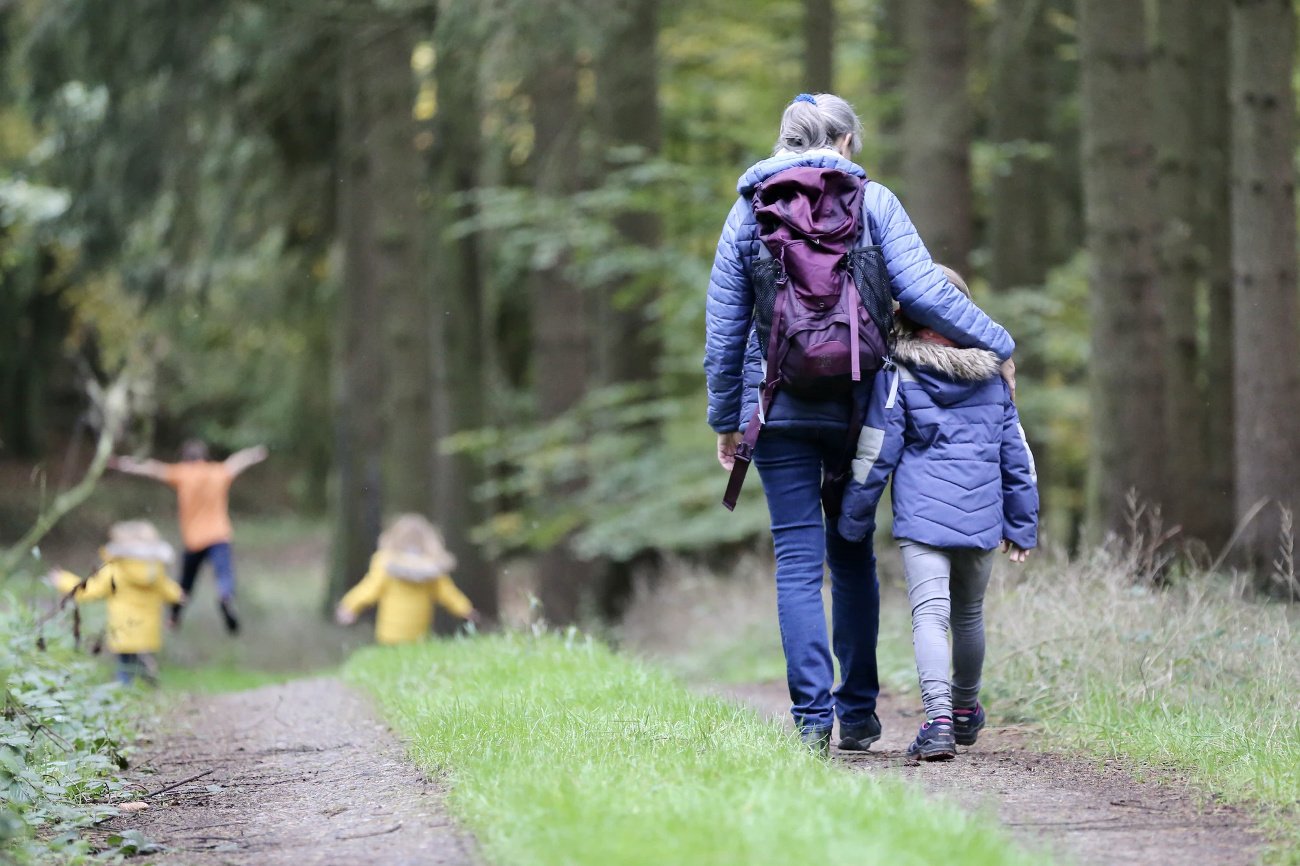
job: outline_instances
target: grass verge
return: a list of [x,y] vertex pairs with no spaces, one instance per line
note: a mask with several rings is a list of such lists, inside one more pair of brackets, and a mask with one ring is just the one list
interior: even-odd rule
[[1218,798],[1252,807],[1281,838],[1267,858],[1271,863],[1300,864],[1300,704],[1300,608],[1250,599],[1236,583],[1204,574],[1185,575],[1160,591],[1135,583],[1132,562],[1099,552],[1084,562],[1045,561],[1013,580],[1001,580],[991,591],[990,626],[989,702],[996,710],[1041,723],[1050,742],[1094,754],[1124,758],[1141,772],[1174,773]]
[[[1181,575],[1169,586],[1156,590],[1135,580],[1137,562],[1101,551],[1080,562],[1040,555],[1024,570],[999,561],[987,602],[988,652],[984,682],[992,723],[1029,722],[1038,727],[1045,746],[1120,759],[1138,775],[1181,778],[1212,797],[1247,806],[1277,838],[1267,862],[1300,866],[1300,606],[1256,600],[1225,576],[1194,572]],[[622,634],[631,647],[698,681],[780,680],[784,675],[769,563],[751,560],[725,580],[686,570],[652,592],[639,595]],[[892,541],[878,543],[883,584],[879,663],[885,687],[920,704],[911,644],[910,617]]]
[[451,808],[478,839],[489,861],[498,864],[673,864],[677,866],[817,862],[935,863],[960,850],[968,866],[1044,862],[1014,849],[991,821],[926,801],[917,790],[889,780],[839,772],[806,752],[777,726],[760,721],[752,712],[721,700],[695,695],[668,674],[618,654],[587,638],[513,635],[361,650],[345,666],[346,677],[372,691],[391,720],[411,744],[413,757],[424,770],[449,777]]

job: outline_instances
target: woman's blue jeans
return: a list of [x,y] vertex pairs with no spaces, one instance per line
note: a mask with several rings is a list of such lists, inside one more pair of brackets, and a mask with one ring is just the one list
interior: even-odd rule
[[[871,535],[860,542],[845,541],[824,519],[820,495],[823,470],[833,468],[845,450],[844,432],[796,434],[768,430],[761,436],[754,455],[768,504],[775,547],[778,614],[794,720],[800,728],[830,728],[837,713],[843,726],[861,725],[874,714],[879,690],[876,651],[879,616],[879,591]],[[830,566],[833,646],[843,680],[836,690],[821,589],[827,562]]]

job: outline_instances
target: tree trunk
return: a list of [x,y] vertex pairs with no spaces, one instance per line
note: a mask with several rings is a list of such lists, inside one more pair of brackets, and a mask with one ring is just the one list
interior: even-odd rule
[[834,91],[834,53],[835,21],[833,0],[803,0],[804,69],[804,90],[815,93],[830,93]]
[[1147,55],[1142,7],[1123,0],[1083,0],[1078,4],[1081,65],[1081,104],[1086,235],[1091,261],[1091,321],[1092,427],[1089,511],[1095,528],[1120,531],[1125,523],[1127,497],[1132,490],[1147,504],[1162,503],[1165,432],[1162,319],[1155,273],[1152,151],[1148,127]]
[[1235,526],[1235,479],[1233,375],[1232,238],[1230,165],[1232,147],[1231,108],[1228,96],[1229,57],[1228,46],[1229,13],[1226,4],[1212,3],[1196,9],[1198,93],[1193,110],[1200,176],[1197,194],[1197,235],[1204,262],[1207,320],[1204,327],[1205,435],[1205,482],[1202,492],[1205,513],[1210,519],[1203,530],[1206,541],[1214,551],[1226,544]]
[[990,280],[995,290],[1041,285],[1052,263],[1051,230],[1051,197],[1042,193],[1051,187],[1050,160],[1050,130],[1052,36],[1048,21],[1048,0],[998,0],[991,56],[990,115],[991,137],[998,154],[991,186],[990,215]]
[[[597,61],[597,122],[607,170],[614,171],[655,158],[660,149],[661,133],[658,100],[658,66],[656,45],[659,0],[617,0],[607,6],[608,25]],[[653,380],[661,352],[653,310],[659,294],[659,286],[636,286],[637,272],[624,272],[599,295],[605,324],[599,337],[602,377],[605,382],[632,382]],[[614,218],[621,241],[629,247],[647,249],[659,246],[661,233],[658,215],[645,206],[629,208]]]
[[[472,218],[475,206],[466,197],[477,188],[481,155],[479,75],[482,43],[475,21],[476,8],[468,4],[448,3],[440,13],[435,36],[437,66],[435,70],[438,104],[453,109],[440,111],[436,117],[435,190],[435,226],[440,241],[436,273],[438,284],[434,305],[435,383],[435,427],[437,441],[455,433],[482,428],[487,422],[487,360],[483,335],[484,295],[478,235],[453,236],[453,223]],[[484,509],[475,492],[485,478],[479,461],[463,454],[449,454],[437,452],[434,515],[459,561],[455,580],[487,620],[495,619],[500,611],[496,573],[471,538],[471,530],[484,520]]]
[[431,326],[431,294],[421,242],[424,231],[417,195],[423,181],[422,161],[414,145],[416,128],[411,112],[415,101],[415,82],[410,63],[414,45],[413,28],[402,20],[376,26],[373,42],[366,43],[364,78],[369,84],[372,119],[363,145],[369,155],[375,195],[373,217],[374,279],[385,306],[386,331],[385,416],[385,506],[389,511],[427,514],[433,504],[433,448]]
[[1296,426],[1300,413],[1300,359],[1297,352],[1297,244],[1295,204],[1295,106],[1292,83],[1295,49],[1295,11],[1291,0],[1233,0],[1231,11],[1231,74],[1233,146],[1231,199],[1234,296],[1237,516],[1242,521],[1260,500],[1269,503],[1244,532],[1242,545],[1249,562],[1260,565],[1268,562],[1278,547],[1279,506],[1294,509],[1300,500],[1300,438]]
[[872,71],[874,111],[867,115],[875,118],[878,177],[902,196],[906,195],[903,176],[903,112],[902,89],[903,75],[907,53],[905,41],[905,0],[878,0],[874,8],[874,27],[872,43]]
[[[533,382],[541,421],[552,420],[576,405],[585,395],[590,375],[590,341],[586,294],[571,279],[562,260],[534,272],[529,290],[532,302]],[[555,21],[545,44],[537,45],[537,57],[527,81],[533,107],[534,147],[531,166],[537,195],[555,201],[575,192],[580,186],[580,161],[576,158],[579,137],[578,74],[573,28],[569,21]],[[563,538],[538,557],[539,593],[547,619],[556,623],[574,622],[590,600],[592,567],[574,556]],[[560,500],[575,493],[580,481],[556,488],[548,494]]]
[[[608,18],[596,64],[597,130],[606,155],[604,166],[614,173],[656,158],[662,142],[658,101],[658,66],[657,45],[659,0],[618,0],[603,7]],[[600,308],[600,330],[596,336],[601,384],[652,383],[659,372],[662,347],[659,322],[654,314],[663,289],[658,277],[630,270],[615,275],[614,280],[592,299]],[[655,211],[643,203],[625,209],[613,219],[622,245],[629,250],[649,251],[661,244],[661,224]],[[634,590],[631,563],[602,562],[594,569],[599,572],[599,611],[606,619],[617,619]]]
[[972,120],[967,88],[967,53],[969,8],[967,0],[908,0],[904,13],[907,54],[903,74],[903,169],[906,206],[933,258],[966,275],[972,243],[973,205],[970,166]]
[[1203,539],[1212,520],[1203,491],[1206,475],[1204,394],[1200,377],[1197,306],[1200,271],[1196,232],[1197,199],[1201,156],[1197,151],[1194,120],[1196,102],[1201,96],[1194,60],[1196,56],[1195,15],[1192,0],[1158,0],[1152,41],[1153,139],[1155,144],[1158,223],[1155,248],[1158,280],[1165,313],[1164,352],[1166,371],[1166,469],[1168,485],[1165,518],[1183,526],[1183,536]]
[[343,38],[340,119],[340,183],[338,222],[343,254],[343,278],[340,290],[334,376],[335,480],[333,487],[334,539],[326,605],[328,609],[364,574],[379,533],[383,510],[382,482],[383,418],[380,401],[384,392],[384,297],[380,288],[377,229],[378,195],[374,154],[368,144],[375,123],[377,102],[370,77],[384,61],[374,56],[375,46],[384,44],[387,25],[365,25],[350,29]]

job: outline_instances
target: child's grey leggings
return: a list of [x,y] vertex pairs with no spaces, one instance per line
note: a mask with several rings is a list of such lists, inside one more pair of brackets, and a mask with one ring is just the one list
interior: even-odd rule
[[[937,548],[907,540],[899,540],[912,612],[914,649],[924,707],[928,718],[952,717],[953,706],[973,708],[978,700],[985,649],[983,603],[995,551],[966,548]],[[952,651],[949,655],[948,632],[951,621]],[[950,661],[952,673],[951,688],[949,680]]]

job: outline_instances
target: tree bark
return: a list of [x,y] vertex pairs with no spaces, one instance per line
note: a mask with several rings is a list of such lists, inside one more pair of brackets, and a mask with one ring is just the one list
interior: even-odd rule
[[1086,234],[1091,263],[1091,321],[1092,427],[1089,511],[1095,529],[1122,530],[1130,490],[1147,504],[1164,502],[1163,472],[1165,440],[1163,326],[1155,273],[1153,163],[1148,121],[1150,108],[1146,79],[1148,61],[1142,8],[1124,0],[1081,0],[1078,5],[1081,60],[1081,103]]
[[[434,391],[436,440],[441,441],[452,434],[481,428],[487,423],[487,360],[484,339],[484,292],[478,235],[453,236],[452,224],[473,218],[475,207],[467,196],[478,187],[482,145],[479,129],[481,103],[479,81],[482,41],[473,4],[444,3],[435,33],[437,64],[435,71],[439,112],[435,119],[434,219],[439,253],[434,273],[438,282],[434,305],[435,385]],[[495,571],[471,539],[471,530],[483,521],[485,514],[475,492],[485,477],[480,463],[470,456],[437,451],[434,514],[459,562],[455,580],[485,618],[494,621],[499,613],[498,585]]]
[[[607,171],[614,171],[655,158],[660,150],[661,131],[658,101],[658,62],[656,45],[659,0],[613,0],[605,8],[608,21],[597,63],[597,123]],[[602,378],[606,382],[636,382],[654,379],[662,349],[653,312],[660,290],[658,286],[636,286],[639,273],[623,272],[600,295],[605,324],[599,336]],[[622,242],[632,248],[652,249],[660,244],[661,230],[658,214],[644,206],[632,206],[615,216],[614,223]]]
[[972,243],[973,204],[970,168],[972,118],[967,89],[967,68],[969,7],[967,0],[908,0],[904,13],[906,56],[903,77],[903,169],[906,206],[933,258],[966,275]]
[[364,141],[373,177],[373,279],[384,302],[386,369],[384,378],[385,422],[385,506],[389,511],[428,514],[433,502],[432,360],[430,342],[432,321],[431,294],[421,242],[423,228],[417,195],[425,179],[415,142],[416,128],[412,115],[416,85],[410,63],[414,46],[413,29],[406,21],[394,20],[374,27],[372,41],[366,43],[362,74],[368,83],[371,119]]
[[1197,234],[1203,261],[1207,317],[1205,328],[1203,371],[1205,383],[1205,484],[1202,491],[1205,513],[1210,519],[1203,530],[1205,540],[1214,551],[1226,544],[1235,526],[1235,497],[1232,239],[1230,162],[1232,149],[1231,108],[1228,96],[1229,59],[1228,42],[1229,17],[1227,4],[1212,3],[1196,9],[1198,91],[1193,110],[1200,176],[1197,193]]
[[[582,401],[592,372],[587,296],[566,272],[564,258],[549,266],[536,269],[530,283],[532,305],[533,383],[541,421],[552,420]],[[556,19],[545,43],[540,44],[527,83],[533,106],[534,146],[531,166],[536,194],[556,202],[579,189],[581,180],[577,155],[579,126],[578,71],[573,24]],[[547,619],[558,624],[574,622],[591,599],[592,569],[590,563],[576,559],[565,538],[541,553],[538,563],[539,593]],[[548,494],[559,499],[573,495],[582,484],[579,480],[555,488]]]
[[875,7],[872,47],[872,65],[873,99],[876,110],[868,115],[875,119],[878,176],[901,196],[907,195],[903,173],[903,110],[902,91],[903,75],[907,53],[905,41],[905,0],[878,0]]
[[1292,83],[1296,34],[1295,10],[1290,0],[1234,0],[1231,9],[1231,86],[1233,132],[1232,189],[1236,436],[1237,518],[1242,521],[1260,500],[1269,503],[1243,533],[1243,549],[1250,564],[1265,565],[1278,548],[1279,506],[1294,509],[1300,499],[1300,438],[1296,426],[1300,413],[1300,360],[1297,349],[1297,242],[1295,200],[1295,106]]
[[1042,193],[1051,186],[1050,149],[1051,64],[1053,47],[1046,0],[998,0],[991,56],[990,135],[998,154],[991,187],[989,235],[991,259],[989,277],[995,290],[1041,285],[1052,263],[1051,230],[1051,197]]
[[1158,0],[1152,38],[1153,140],[1155,144],[1158,223],[1155,248],[1158,280],[1165,313],[1164,354],[1166,369],[1166,469],[1168,484],[1165,516],[1183,527],[1184,537],[1204,538],[1213,519],[1204,492],[1206,472],[1204,393],[1201,383],[1197,312],[1198,285],[1201,277],[1196,232],[1197,198],[1202,160],[1195,134],[1195,104],[1201,96],[1195,63],[1196,50],[1195,15],[1192,0]]
[[830,93],[834,91],[834,54],[835,20],[833,0],[803,0],[804,67],[804,87],[809,93]]
[[332,507],[335,527],[330,577],[325,605],[330,610],[345,591],[364,574],[379,533],[383,510],[383,426],[382,397],[384,390],[384,299],[379,280],[375,155],[367,145],[375,122],[376,101],[370,76],[377,65],[372,46],[383,44],[385,24],[349,28],[343,39],[340,118],[340,183],[338,222],[343,254],[343,278],[340,290],[334,376],[335,476]]

